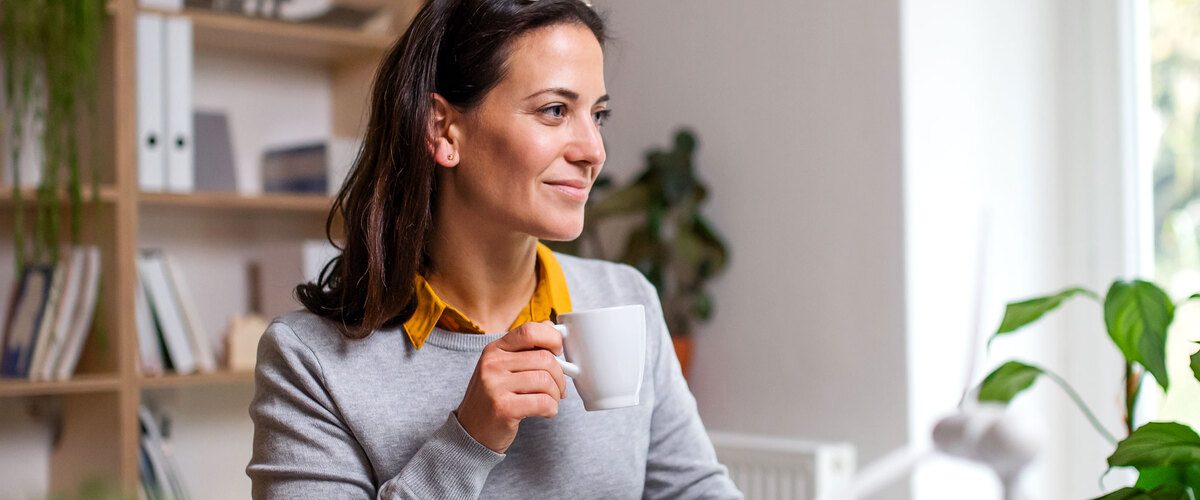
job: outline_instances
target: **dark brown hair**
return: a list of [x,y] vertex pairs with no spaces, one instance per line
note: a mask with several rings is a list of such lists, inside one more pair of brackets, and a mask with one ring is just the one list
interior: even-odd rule
[[413,277],[429,270],[427,247],[433,229],[433,210],[436,198],[435,165],[429,147],[432,92],[436,92],[464,113],[476,107],[506,74],[508,56],[514,41],[531,30],[561,24],[577,24],[589,28],[603,47],[606,39],[603,18],[580,0],[429,0],[384,59],[374,78],[366,137],[354,165],[336,198],[326,222],[327,238],[337,246],[332,229],[339,213],[343,216],[345,239],[340,255],[327,264],[316,281],[298,285],[294,293],[307,310],[340,324],[343,336],[362,339],[376,329],[401,323],[412,316],[415,307]]

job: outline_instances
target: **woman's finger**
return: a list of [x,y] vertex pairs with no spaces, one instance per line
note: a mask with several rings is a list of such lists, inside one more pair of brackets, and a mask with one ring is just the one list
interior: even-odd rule
[[544,349],[511,353],[506,353],[501,359],[500,365],[506,370],[513,373],[521,372],[542,371],[550,375],[559,389],[560,395],[565,396],[566,392],[565,376],[559,363],[550,352]]
[[519,419],[534,416],[538,416],[550,418],[556,416],[558,411],[558,400],[545,393],[538,393],[534,394],[511,394],[503,400],[501,406],[507,414],[513,418]]
[[536,349],[545,349],[557,355],[562,353],[562,336],[549,321],[544,322],[530,322],[522,324],[499,339],[494,344],[502,350],[510,352],[518,352]]
[[519,394],[536,394],[541,393],[549,395],[557,400],[562,398],[562,388],[550,373],[543,370],[534,370],[532,371],[524,371],[510,374],[507,381],[508,388],[512,393]]

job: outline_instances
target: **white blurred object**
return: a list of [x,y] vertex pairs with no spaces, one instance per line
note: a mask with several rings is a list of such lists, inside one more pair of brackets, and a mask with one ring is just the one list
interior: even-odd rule
[[179,12],[183,10],[184,6],[184,0],[139,0],[139,7],[170,12]]
[[716,432],[710,432],[709,436],[714,446],[719,462],[728,467],[730,477],[748,499],[759,500],[810,500],[844,487],[853,475],[855,464],[855,451],[852,445],[845,443],[822,443],[767,436]]
[[[981,464],[992,470],[998,477],[1003,487],[1005,500],[1017,500],[1020,475],[1035,458],[1046,433],[1038,422],[1022,421],[999,403],[977,403],[969,393],[979,352],[979,341],[988,334],[981,327],[983,284],[986,275],[989,226],[989,210],[986,206],[980,209],[977,243],[975,286],[972,308],[971,323],[966,330],[976,332],[968,346],[968,367],[965,375],[963,395],[955,412],[937,422],[931,432],[933,448],[910,446],[890,453],[856,475],[851,486],[828,496],[823,500],[854,500],[866,498],[886,486],[910,474],[917,465],[939,454]],[[971,492],[963,492],[963,498],[972,498]]]
[[[1020,475],[1038,454],[1040,442],[1044,440],[1045,432],[1037,423],[1022,421],[999,404],[967,404],[957,412],[939,421],[932,431],[934,450],[907,447],[885,456],[855,476],[852,485],[821,499],[826,500],[856,500],[868,498],[890,484],[909,475],[916,466],[938,454],[970,461],[986,466],[996,474],[1003,487],[1005,500],[1016,500],[1024,497],[1018,493]],[[963,498],[972,498],[971,492],[963,492]]]
[[332,8],[334,4],[332,0],[289,0],[278,4],[279,18],[291,21],[298,21],[317,17],[326,13]]

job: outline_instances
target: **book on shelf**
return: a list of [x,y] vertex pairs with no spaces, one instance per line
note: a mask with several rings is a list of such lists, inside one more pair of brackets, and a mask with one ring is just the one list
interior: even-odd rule
[[53,264],[27,265],[20,279],[15,283],[2,338],[3,356],[0,366],[0,374],[6,377],[34,380],[67,380],[73,375],[94,316],[100,270],[99,248],[95,246],[81,246],[68,249],[60,261]]
[[261,163],[262,179],[262,191],[268,193],[300,193],[334,195],[340,188],[359,151],[360,141],[352,138],[336,137],[327,140],[282,146],[270,149],[264,152]]
[[63,339],[69,332],[71,323],[74,319],[76,306],[82,291],[81,284],[87,258],[86,249],[76,248],[69,251],[60,264],[60,271],[61,284],[53,313],[43,324],[48,328],[43,328],[36,345],[30,371],[30,379],[49,380],[53,378],[53,368],[52,364],[63,345]]
[[67,380],[73,375],[80,359],[84,344],[94,319],[99,293],[99,286],[102,266],[100,249],[94,245],[85,247],[84,272],[81,277],[81,295],[76,307],[67,335],[62,340],[62,346],[53,364],[48,366],[56,380]]
[[157,332],[157,327],[150,308],[145,285],[139,278],[135,296],[135,317],[139,343],[139,370],[142,375],[161,375],[164,371],[164,347]]
[[150,499],[187,500],[188,494],[171,449],[153,413],[144,405],[140,405],[138,413],[140,431],[139,462],[139,481]]
[[[199,371],[205,373],[216,371],[216,362],[208,336],[203,327],[180,268],[162,250],[150,249],[139,252],[137,266],[144,299],[137,300],[145,309],[136,312],[139,318],[139,354],[144,358],[138,363],[144,374],[156,374],[168,368],[179,374],[189,374]],[[152,332],[149,328],[149,323],[155,325]],[[161,346],[157,351],[155,345]]]

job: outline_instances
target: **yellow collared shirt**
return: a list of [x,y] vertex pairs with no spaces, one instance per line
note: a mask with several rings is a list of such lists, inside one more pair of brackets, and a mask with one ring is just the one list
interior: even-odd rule
[[[556,315],[571,312],[571,304],[565,277],[561,267],[550,248],[539,242],[537,246],[537,267],[538,281],[529,304],[518,314],[509,331],[527,322],[538,322],[553,319]],[[461,312],[441,299],[422,275],[417,275],[414,279],[417,306],[412,316],[404,324],[404,329],[415,347],[419,349],[436,326],[455,332],[483,334],[483,329]]]

